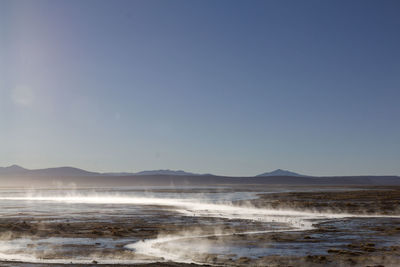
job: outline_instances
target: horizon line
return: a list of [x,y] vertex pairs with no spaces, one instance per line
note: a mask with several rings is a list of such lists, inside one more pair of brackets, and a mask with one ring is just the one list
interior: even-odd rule
[[[315,177],[346,177],[367,176],[395,176],[400,177],[400,174],[368,174],[346,175],[310,175],[298,173],[295,171],[290,171],[292,170],[278,168],[271,171],[264,171],[255,175],[226,175],[216,174],[209,172],[199,173],[185,170],[181,169],[162,169],[164,168],[159,169],[155,168],[156,169],[147,169],[139,171],[94,171],[83,168],[67,165],[51,167],[37,168],[26,168],[21,165],[17,164],[12,164],[8,166],[0,166],[0,168],[5,168],[18,167],[30,171],[51,169],[64,168],[70,168],[77,169],[83,171],[102,175],[123,173],[126,174],[130,174],[135,175],[144,172],[169,171],[174,172],[183,172],[188,174],[186,175],[209,175],[227,177],[254,177],[279,171],[288,172],[295,174],[293,175],[287,175],[290,176]],[[276,175],[279,176],[285,176],[283,175]]]

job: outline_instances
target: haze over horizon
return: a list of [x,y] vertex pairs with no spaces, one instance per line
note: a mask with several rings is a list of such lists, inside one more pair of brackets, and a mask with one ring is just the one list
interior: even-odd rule
[[274,1],[0,1],[0,167],[15,164],[31,169],[59,166],[71,166],[97,172],[134,172],[163,169],[184,170],[196,173],[238,176],[261,173],[279,168],[313,176],[356,175],[400,175],[400,22],[399,1]]

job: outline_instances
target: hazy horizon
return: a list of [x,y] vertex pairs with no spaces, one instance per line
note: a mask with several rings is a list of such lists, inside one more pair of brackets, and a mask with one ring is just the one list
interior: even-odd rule
[[61,166],[71,166],[95,172],[131,172],[166,169],[231,176],[254,175],[277,169],[283,169],[314,176],[367,175],[400,175],[400,22],[399,1],[111,1],[0,1],[0,167],[15,164],[31,169]]

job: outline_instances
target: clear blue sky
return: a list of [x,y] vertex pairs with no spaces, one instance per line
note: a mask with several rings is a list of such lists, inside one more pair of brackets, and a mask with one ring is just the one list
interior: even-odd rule
[[148,169],[181,169],[194,172],[228,175],[253,175],[278,168],[314,175],[400,174],[400,1],[394,1],[163,1],[3,1],[0,6],[0,166],[19,164],[28,168],[36,168],[68,165],[95,171],[138,171]]

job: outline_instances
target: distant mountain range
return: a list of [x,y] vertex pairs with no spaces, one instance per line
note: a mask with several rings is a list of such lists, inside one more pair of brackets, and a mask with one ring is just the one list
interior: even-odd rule
[[167,170],[151,170],[143,171],[135,173],[133,174],[136,175],[189,175],[187,176],[196,175],[201,175],[199,174],[195,174],[190,172],[186,172],[181,170],[173,171],[175,170],[171,170],[165,169]]
[[54,186],[60,183],[87,186],[107,186],[166,185],[170,186],[189,185],[213,186],[214,185],[235,184],[239,185],[243,184],[270,185],[327,185],[400,185],[400,176],[342,176],[320,177],[308,176],[285,170],[280,169],[255,176],[239,177],[220,176],[209,174],[197,174],[180,170],[153,170],[134,173],[126,172],[117,172],[107,173],[91,172],[77,168],[71,167],[61,167],[30,170],[17,165],[13,165],[8,167],[0,167],[0,186],[35,186],[39,185],[44,186]]
[[267,172],[262,174],[257,175],[256,177],[276,176],[285,176],[302,177],[307,177],[307,175],[304,175],[293,172],[286,170],[278,169],[276,170],[271,172]]
[[[61,176],[97,176],[101,175],[108,176],[133,176],[158,175],[181,176],[188,176],[213,175],[211,174],[198,174],[190,172],[186,172],[182,170],[172,170],[166,169],[154,170],[150,170],[142,171],[134,173],[128,172],[110,172],[108,173],[92,172],[77,168],[71,167],[59,167],[40,169],[27,169],[17,165],[14,165],[6,167],[0,167],[0,174],[17,175],[17,174],[21,175],[23,174],[27,175],[32,174],[30,175]],[[286,170],[277,169],[277,170],[257,175],[256,177],[277,176],[307,177],[307,175],[300,174]]]
[[28,170],[24,168],[17,165],[10,165],[12,166],[4,167],[0,167],[0,174],[5,174],[20,173],[28,171]]
[[180,170],[167,170],[169,169],[161,170],[151,170],[143,171],[135,173],[125,172],[114,172],[106,173],[92,172],[77,168],[71,167],[59,167],[40,169],[27,169],[17,165],[13,165],[6,167],[0,167],[0,175],[27,175],[62,176],[130,176],[159,175],[182,176],[192,176],[205,175],[203,174],[197,174]]
[[11,165],[13,166],[4,167],[0,167],[0,175],[2,174],[13,175],[35,175],[42,176],[40,175],[51,176],[91,176],[100,175],[100,173],[92,172],[91,172],[77,168],[71,167],[60,167],[40,169],[27,169],[17,165]]
[[124,172],[120,173],[116,172],[106,173],[98,173],[101,175],[121,176],[129,176],[150,175],[166,175],[185,176],[193,176],[202,175],[189,172],[181,171],[183,170],[179,170],[173,171],[175,170],[164,169],[166,170],[148,170],[134,173]]

